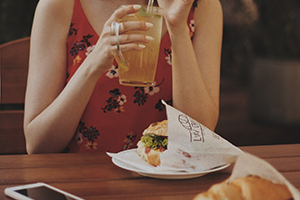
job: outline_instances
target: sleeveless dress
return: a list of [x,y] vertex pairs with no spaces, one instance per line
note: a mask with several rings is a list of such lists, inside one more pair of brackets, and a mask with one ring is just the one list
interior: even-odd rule
[[[144,129],[148,127],[150,123],[161,121],[166,119],[166,112],[164,107],[160,100],[162,99],[172,105],[172,88],[171,43],[168,33],[162,37],[156,76],[155,83],[152,87],[138,87],[124,86],[119,84],[118,73],[118,66],[115,60],[109,71],[100,77],[95,87],[91,97],[86,107],[73,138],[65,151],[68,152],[94,152],[103,151],[116,152],[127,149],[136,147],[136,144],[140,138]],[[68,63],[67,64],[67,83],[84,60],[93,49],[99,37],[89,22],[83,10],[79,0],[75,0],[74,9],[67,42]],[[191,10],[188,21],[190,27],[191,39],[193,34],[193,14]]]

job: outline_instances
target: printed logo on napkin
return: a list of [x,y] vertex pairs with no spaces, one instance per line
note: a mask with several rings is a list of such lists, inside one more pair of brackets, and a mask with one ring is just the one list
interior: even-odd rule
[[241,150],[223,138],[200,123],[176,109],[168,105],[163,100],[162,102],[166,105],[168,122],[168,150],[161,155],[161,167],[168,167],[184,169],[187,171],[202,171],[211,169],[234,162],[238,154],[242,153]]

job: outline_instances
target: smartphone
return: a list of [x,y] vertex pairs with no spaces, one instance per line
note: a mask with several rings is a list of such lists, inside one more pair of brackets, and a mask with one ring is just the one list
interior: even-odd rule
[[30,184],[6,188],[4,192],[8,196],[14,199],[23,200],[85,200],[81,198],[66,192],[54,187],[44,183],[32,183],[34,184]]

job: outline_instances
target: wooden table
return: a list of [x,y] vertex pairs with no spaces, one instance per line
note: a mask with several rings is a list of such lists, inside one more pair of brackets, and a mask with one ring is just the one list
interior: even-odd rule
[[[183,180],[166,180],[143,177],[133,172],[129,172],[114,165],[109,157],[103,153],[97,154],[58,154],[36,155],[4,155],[0,156],[0,199],[11,199],[4,195],[4,191],[5,187],[37,182],[44,182],[86,199],[128,199],[132,200],[143,199],[162,199],[167,200],[172,199],[192,199],[197,194],[208,189],[212,184],[220,182],[229,177],[232,169],[231,167],[219,172],[212,173],[198,178]],[[300,144],[292,144],[288,145],[252,146],[241,147],[242,150],[258,156],[266,160],[285,176],[297,189],[300,189]]]

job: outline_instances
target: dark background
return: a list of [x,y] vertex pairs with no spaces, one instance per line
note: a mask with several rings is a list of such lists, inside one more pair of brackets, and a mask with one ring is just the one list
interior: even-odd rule
[[35,8],[38,2],[38,0],[0,0],[0,44],[16,39],[22,38],[25,37],[30,36],[32,22],[34,14]]

